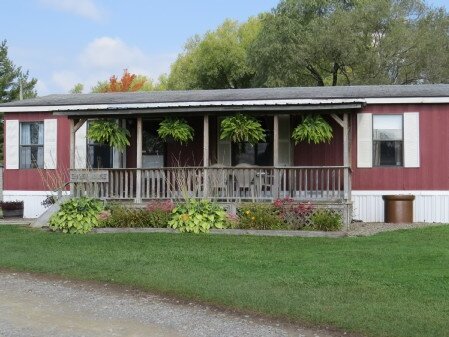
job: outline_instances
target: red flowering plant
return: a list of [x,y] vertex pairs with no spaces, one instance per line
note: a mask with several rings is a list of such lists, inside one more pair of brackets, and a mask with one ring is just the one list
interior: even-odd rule
[[278,209],[279,215],[284,222],[285,222],[289,229],[293,229],[298,230],[302,229],[310,225],[310,218],[315,208],[312,203],[308,202],[295,202],[291,197],[286,197],[282,199],[278,199],[272,204]]
[[148,202],[148,203],[146,207],[147,211],[153,212],[158,211],[166,212],[168,213],[172,212],[175,207],[175,206],[172,200],[156,200]]
[[240,219],[238,215],[236,214],[227,213],[226,216],[225,223],[226,221],[226,228],[238,228]]
[[109,210],[102,210],[98,215],[98,219],[101,221],[107,221],[111,216],[111,211]]

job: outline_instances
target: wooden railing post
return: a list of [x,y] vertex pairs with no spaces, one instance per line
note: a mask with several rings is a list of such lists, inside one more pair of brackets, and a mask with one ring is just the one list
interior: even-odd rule
[[348,113],[344,113],[343,116],[343,154],[344,175],[344,199],[348,201],[351,199],[350,182],[350,140],[349,134],[350,136],[349,129],[350,128],[349,121],[349,117]]
[[208,198],[209,192],[208,194],[209,188],[208,169],[207,169],[209,165],[209,117],[206,113],[206,115],[204,115],[203,128],[203,198]]
[[281,179],[280,178],[280,170],[278,169],[279,163],[279,116],[274,114],[273,119],[273,164],[274,168],[273,173],[273,198],[275,199],[279,198],[280,190]]
[[142,117],[138,117],[137,120],[137,154],[136,159],[137,157],[136,163],[137,161],[136,180],[136,192],[135,203],[140,203],[142,202],[142,198],[141,194],[142,190],[141,185],[142,187],[142,130]]
[[[69,163],[70,168],[69,171],[74,169],[75,167],[75,124],[73,119],[69,118],[70,138],[70,165]],[[74,187],[74,183],[70,183],[70,197],[74,197],[75,188]],[[70,176],[70,171],[69,173],[69,178]]]

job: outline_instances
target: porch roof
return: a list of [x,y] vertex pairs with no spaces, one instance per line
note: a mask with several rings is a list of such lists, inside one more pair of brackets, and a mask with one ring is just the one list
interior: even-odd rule
[[389,100],[393,103],[415,99],[418,104],[426,101],[443,103],[443,99],[449,101],[449,85],[402,85],[318,87],[275,88],[176,91],[86,94],[58,94],[0,104],[0,112],[30,112],[47,111],[62,115],[105,114],[142,113],[188,111],[263,110],[311,110],[360,109],[364,104],[379,100]]

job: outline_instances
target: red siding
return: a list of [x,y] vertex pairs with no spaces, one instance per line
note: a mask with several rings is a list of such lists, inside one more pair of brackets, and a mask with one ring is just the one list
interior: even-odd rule
[[[294,160],[293,164],[296,166],[319,166],[323,165],[332,166],[338,166],[343,165],[343,134],[342,127],[336,123],[331,117],[325,117],[326,119],[332,127],[333,131],[333,140],[328,144],[309,144],[305,142],[302,142],[294,146]],[[292,118],[292,130],[297,126],[300,121],[299,118]]]
[[167,143],[167,147],[166,162],[168,167],[187,166],[203,166],[203,117],[197,117],[193,118],[185,118],[189,124],[194,130],[195,132],[193,141],[186,144],[182,145],[177,142],[171,142]]
[[131,136],[130,139],[130,145],[127,147],[126,152],[126,167],[131,168],[136,168],[137,166],[137,158],[136,154],[137,150],[137,131],[136,120],[127,120],[127,127],[129,131]]
[[[69,123],[67,117],[59,116],[55,116],[50,113],[8,113],[4,116],[5,120],[34,121],[42,121],[45,119],[58,119],[57,138],[57,172],[60,176],[63,175],[67,176],[70,161],[69,148],[70,150]],[[4,169],[4,190],[19,190],[42,191],[46,191],[50,188],[42,181],[41,173],[46,174],[50,177],[55,175],[56,171],[54,170],[47,170],[29,169],[8,170]],[[5,130],[5,139],[8,137],[7,130]]]
[[[352,119],[352,144],[353,182],[352,186],[354,190],[449,190],[449,133],[447,129],[449,122],[449,104],[423,104],[421,105],[374,105],[364,108],[364,112],[387,114],[409,112],[420,112],[420,134],[421,166],[417,168],[357,168],[357,128],[355,114]],[[331,143],[318,145],[310,144],[299,144],[294,147],[294,165],[342,165],[343,159],[342,128],[329,118],[334,130],[334,137]],[[189,123],[195,130],[194,141],[183,146],[176,143],[167,143],[167,151],[166,166],[202,166],[203,138],[203,117],[193,117],[188,119]],[[50,118],[58,118],[58,172],[66,175],[69,164],[69,123],[66,117],[54,116],[50,113],[7,113],[4,120],[39,121]],[[44,190],[48,189],[42,181],[39,171],[35,169],[25,170],[4,170],[4,190]],[[127,153],[127,167],[135,167],[135,124],[133,120],[128,126],[132,135],[131,144]],[[214,161],[216,142],[216,118],[211,118],[211,133],[210,138],[211,160]],[[292,128],[296,126],[298,119],[292,118]],[[8,136],[5,129],[5,139]],[[55,172],[51,169],[50,174]]]
[[353,190],[449,190],[449,134],[448,130],[449,120],[449,104],[424,104],[422,105],[373,105],[365,108],[364,112],[380,114],[389,114],[409,112],[420,112],[420,150],[421,154],[420,161],[420,168],[357,168],[357,143],[356,118],[353,118],[353,130],[352,134],[353,148],[352,152],[353,172]]
[[[165,157],[166,167],[174,167],[181,166],[179,167],[192,166],[202,166],[203,152],[203,117],[197,117],[193,118],[186,118],[187,122],[194,128],[195,135],[193,141],[183,145],[176,142],[168,142],[166,145],[166,159]],[[137,137],[135,120],[130,120],[127,126],[131,134],[130,145],[127,149],[127,155],[126,157],[127,167],[132,168],[136,168],[136,137]]]

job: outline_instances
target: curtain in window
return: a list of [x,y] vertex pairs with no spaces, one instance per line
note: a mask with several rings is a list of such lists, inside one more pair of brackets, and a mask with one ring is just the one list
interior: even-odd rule
[[380,166],[381,164],[381,143],[380,141],[377,141],[373,142],[373,158],[374,166]]
[[44,141],[44,127],[43,123],[23,123],[21,129],[21,145],[43,145]]
[[20,164],[21,168],[30,168],[43,167],[44,159],[44,150],[42,146],[25,146],[20,148]]
[[394,143],[395,151],[395,157],[396,165],[400,166],[401,165],[403,164],[403,153],[402,149],[403,145],[403,142],[398,142],[398,141]]

